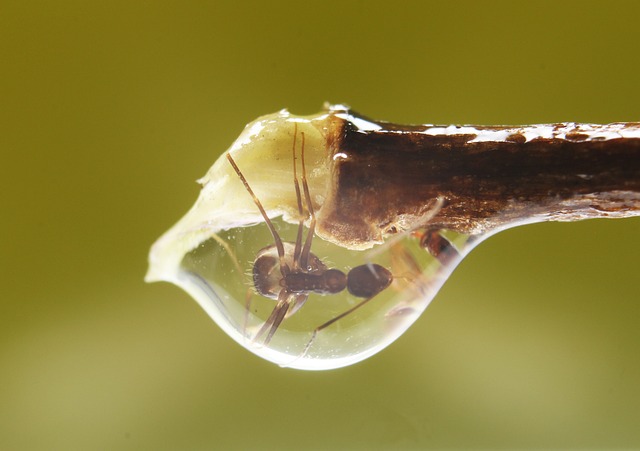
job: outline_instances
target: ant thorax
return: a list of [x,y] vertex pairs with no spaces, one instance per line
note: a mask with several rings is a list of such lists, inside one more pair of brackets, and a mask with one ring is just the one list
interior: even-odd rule
[[257,293],[265,297],[272,299],[277,300],[285,284],[285,273],[302,273],[314,275],[320,275],[327,271],[327,266],[316,256],[309,252],[306,268],[298,268],[295,260],[295,243],[283,242],[284,252],[284,262],[286,269],[282,270],[280,267],[280,261],[276,245],[271,245],[264,248],[259,251],[254,262],[252,274],[253,276],[253,285]]

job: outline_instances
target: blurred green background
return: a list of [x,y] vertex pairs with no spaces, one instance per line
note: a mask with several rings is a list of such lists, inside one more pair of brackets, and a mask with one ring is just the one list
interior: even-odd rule
[[423,316],[404,337],[382,353],[356,366],[330,372],[312,373],[281,369],[252,355],[225,336],[188,296],[169,284],[146,285],[142,282],[149,245],[192,205],[199,189],[195,182],[253,118],[286,107],[298,114],[314,114],[324,101],[345,102],[370,117],[406,123],[530,123],[569,120],[591,122],[640,121],[639,2],[371,2],[359,1],[287,2],[3,1],[0,5],[0,256],[0,450],[192,449],[640,448],[640,340],[637,266],[640,244],[638,219],[535,225],[507,231],[486,241],[465,260]]

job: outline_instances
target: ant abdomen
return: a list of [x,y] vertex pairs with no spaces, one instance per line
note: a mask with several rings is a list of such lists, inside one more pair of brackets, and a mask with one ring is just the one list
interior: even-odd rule
[[393,274],[387,269],[377,264],[372,263],[361,265],[354,268],[349,272],[347,284],[347,289],[352,295],[363,298],[369,298],[386,289],[393,282]]

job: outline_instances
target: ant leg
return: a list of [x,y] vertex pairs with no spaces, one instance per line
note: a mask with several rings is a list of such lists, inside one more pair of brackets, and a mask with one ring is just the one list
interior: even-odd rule
[[347,281],[347,289],[353,295],[364,299],[351,308],[319,326],[315,328],[309,341],[302,352],[303,357],[308,351],[319,332],[362,307],[377,296],[381,292],[385,290],[392,282],[394,278],[391,272],[382,266],[371,263],[354,267],[349,273]]
[[233,250],[225,240],[215,233],[211,233],[211,237],[225,250],[230,257],[232,261],[235,268],[240,275],[244,273],[235,254]]
[[411,285],[415,284],[423,277],[421,268],[410,251],[403,244],[397,243],[392,245],[390,250],[391,266],[394,276],[398,280],[403,280]]
[[375,298],[377,294],[365,299],[346,311],[317,327],[313,331],[310,339],[303,350],[300,356],[296,360],[303,358],[307,354],[313,343],[318,333],[324,329],[330,326],[339,320],[345,317],[365,305],[370,301]]
[[285,316],[290,305],[289,299],[290,297],[289,293],[284,289],[279,293],[278,301],[271,314],[253,339],[254,342],[258,341],[265,332],[269,331],[263,343],[266,347]]
[[436,274],[425,275],[414,255],[407,247],[402,244],[396,244],[391,247],[391,267],[394,273],[394,283],[393,288],[397,291],[404,294],[394,307],[389,310],[384,316],[388,318],[402,316],[416,312],[415,299],[424,299],[433,288],[434,278],[437,279]]
[[243,332],[243,336],[246,337],[246,332],[248,327],[249,315],[251,306],[251,302],[252,296],[253,294],[251,289],[247,289],[247,291],[245,297],[245,308],[244,315]]
[[296,153],[297,123],[294,123],[294,136],[292,149],[293,159],[293,167],[294,185],[296,193],[297,207],[298,205],[299,221],[297,235],[294,252],[293,261],[293,270],[300,269],[300,257],[302,249],[302,238],[304,222],[301,191],[300,190],[300,186],[297,175]]
[[304,154],[305,144],[305,134],[301,133],[302,142],[301,145],[301,153],[302,173],[301,177],[307,208],[311,219],[307,236],[301,256],[300,262],[303,268],[306,270],[308,263],[308,259],[316,224],[316,219],[307,181],[306,176],[306,170]]
[[[239,275],[243,275],[243,271],[239,263],[237,256],[233,250],[225,240],[215,233],[210,234],[214,240],[225,250],[231,259],[236,270]],[[251,289],[247,289],[245,297],[245,308],[243,326],[243,336],[246,336],[246,331],[248,327],[249,316],[252,294],[253,294]]]
[[285,261],[284,245],[280,237],[259,200],[251,188],[246,179],[229,153],[225,155],[237,174],[258,208],[274,239],[278,253],[280,264],[280,268],[283,275],[289,272],[289,268]]

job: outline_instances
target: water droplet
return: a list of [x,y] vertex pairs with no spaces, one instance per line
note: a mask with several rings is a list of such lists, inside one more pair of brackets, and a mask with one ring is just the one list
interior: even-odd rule
[[[331,369],[356,363],[380,351],[400,336],[423,312],[452,271],[478,240],[470,243],[466,235],[444,232],[456,251],[448,258],[436,258],[420,246],[419,237],[409,234],[388,244],[382,244],[368,251],[349,250],[315,237],[311,251],[329,268],[336,268],[348,274],[350,269],[362,265],[374,263],[390,270],[393,275],[393,282],[364,305],[319,331],[318,327],[343,314],[363,300],[345,289],[338,293],[325,295],[310,293],[305,303],[294,313],[286,317],[275,330],[268,344],[264,345],[266,332],[256,338],[276,307],[277,301],[260,295],[255,290],[253,278],[253,265],[258,252],[274,242],[265,223],[252,226],[232,229],[206,241],[185,255],[180,264],[176,280],[179,285],[193,296],[211,316],[233,339],[252,352],[279,365],[311,370]],[[296,241],[297,227],[278,219],[273,222],[284,242],[292,243]]]

